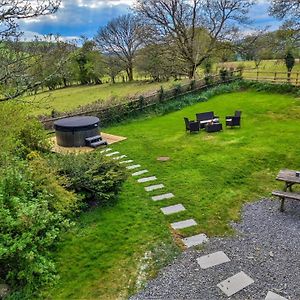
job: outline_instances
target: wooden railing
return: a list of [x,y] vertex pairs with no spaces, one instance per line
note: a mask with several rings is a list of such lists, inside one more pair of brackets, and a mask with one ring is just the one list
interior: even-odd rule
[[278,84],[288,83],[296,86],[300,85],[300,72],[288,72],[268,71],[264,71],[257,69],[256,70],[252,69],[248,70],[246,68],[243,72],[243,79],[256,81],[273,83]]
[[141,95],[140,97],[125,99],[122,103],[112,104],[104,101],[95,103],[71,112],[62,113],[56,117],[40,116],[39,118],[46,129],[52,129],[55,121],[67,117],[86,115],[96,116],[99,117],[104,124],[117,115],[121,118],[131,114],[131,113],[143,110],[154,106],[160,103],[169,101],[176,97],[182,96],[187,94],[206,89],[212,86],[233,81],[240,78],[240,71],[234,71],[225,78],[218,75],[214,75],[210,76],[209,83],[204,79],[199,80],[192,82],[164,91],[162,96],[159,91],[157,91],[147,95]]

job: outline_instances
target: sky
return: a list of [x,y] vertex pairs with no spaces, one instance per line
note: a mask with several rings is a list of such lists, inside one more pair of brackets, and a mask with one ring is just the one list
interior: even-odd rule
[[[96,34],[99,28],[104,26],[111,20],[116,17],[130,12],[130,8],[134,1],[135,0],[62,0],[61,5],[57,13],[49,16],[42,16],[36,19],[28,19],[20,22],[20,28],[24,33],[24,38],[29,40],[37,36],[48,34],[58,34],[65,39],[77,39],[81,36],[85,36],[91,38]],[[254,22],[254,26],[262,28],[269,27],[269,30],[273,30],[278,28],[280,24],[277,20],[268,15],[268,0],[257,0],[257,4],[250,10],[250,16]]]

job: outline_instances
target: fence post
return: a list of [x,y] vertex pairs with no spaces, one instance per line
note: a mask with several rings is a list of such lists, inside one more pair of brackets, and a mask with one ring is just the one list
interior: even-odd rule
[[274,79],[275,84],[277,80],[277,72],[275,72]]
[[257,80],[258,82],[259,75],[259,71],[257,71],[256,81]]

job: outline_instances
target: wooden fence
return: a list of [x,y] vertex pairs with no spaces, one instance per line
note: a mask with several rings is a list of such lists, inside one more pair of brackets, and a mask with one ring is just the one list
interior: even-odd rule
[[288,83],[293,85],[298,86],[300,85],[300,72],[287,72],[267,71],[263,71],[255,69],[245,69],[242,75],[243,79],[262,82],[267,82],[277,84],[281,84]]
[[44,117],[40,117],[40,120],[46,129],[53,129],[54,122],[60,119],[67,117],[79,116],[83,115],[90,116],[98,116],[102,124],[109,123],[110,120],[122,119],[125,117],[130,115],[135,112],[142,111],[155,105],[169,101],[176,97],[183,96],[197,91],[204,90],[210,87],[223,83],[227,83],[240,78],[241,72],[239,71],[234,71],[225,78],[218,75],[210,76],[209,81],[204,79],[193,81],[183,85],[178,85],[171,89],[163,91],[163,93],[159,91],[146,95],[142,95],[137,98],[127,100],[114,105],[108,104],[104,101],[89,105],[90,109],[84,108],[84,107],[79,111],[75,111],[67,113],[55,118]]

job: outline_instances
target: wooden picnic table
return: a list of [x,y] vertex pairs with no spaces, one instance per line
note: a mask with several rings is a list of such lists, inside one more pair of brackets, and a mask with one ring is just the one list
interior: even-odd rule
[[298,184],[300,184],[300,177],[297,177],[296,174],[298,171],[285,169],[284,170],[280,170],[276,178],[276,180],[285,182],[285,187],[284,185],[283,191],[273,191],[272,194],[281,198],[281,203],[280,210],[284,212],[284,202],[286,198],[300,201],[300,194],[298,193],[294,193],[292,189],[293,185]]

